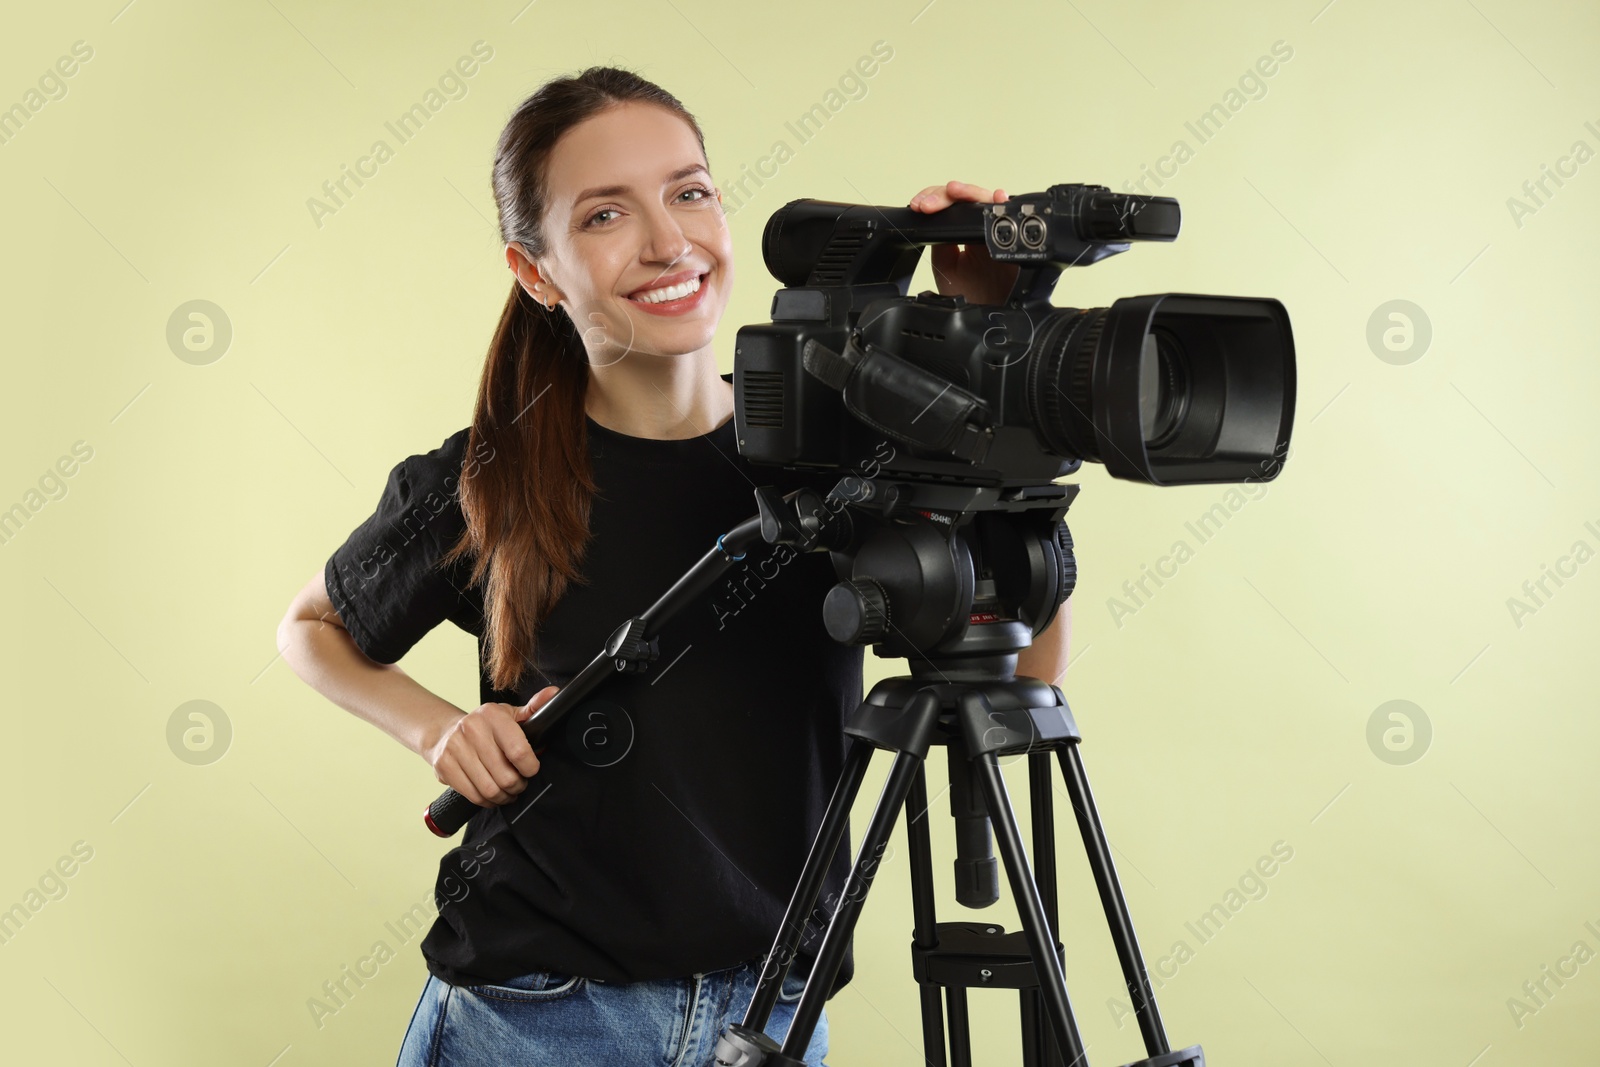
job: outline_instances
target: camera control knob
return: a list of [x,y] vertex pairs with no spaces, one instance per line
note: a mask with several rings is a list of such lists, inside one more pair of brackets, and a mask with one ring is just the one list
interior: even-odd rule
[[868,645],[880,641],[887,635],[889,626],[889,605],[887,595],[879,583],[871,578],[856,578],[835,585],[824,598],[823,611],[825,627],[834,640],[847,645]]
[[1063,602],[1071,596],[1075,589],[1077,577],[1077,570],[1072,538],[1067,524],[1064,519],[1058,524],[1057,533],[1058,555],[1061,573],[1061,598]]

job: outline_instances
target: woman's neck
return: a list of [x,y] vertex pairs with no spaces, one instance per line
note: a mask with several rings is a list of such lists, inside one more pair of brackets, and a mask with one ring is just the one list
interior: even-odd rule
[[718,375],[713,352],[708,348],[699,352],[670,357],[633,355],[606,366],[591,365],[585,403],[587,414],[603,427],[633,437],[663,440],[687,439],[708,434],[732,417],[734,409],[733,388]]

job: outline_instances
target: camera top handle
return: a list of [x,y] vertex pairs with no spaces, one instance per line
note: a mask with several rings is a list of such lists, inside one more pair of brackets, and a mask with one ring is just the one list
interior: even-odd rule
[[1049,300],[1060,272],[1068,266],[1085,266],[1127,250],[1133,240],[1173,241],[1182,222],[1178,203],[1174,198],[1115,193],[1103,185],[1057,184],[1042,192],[1019,195],[999,204],[958,203],[930,215],[910,209],[807,199],[793,200],[772,214],[763,233],[762,251],[768,269],[783,286],[836,287],[892,283],[905,295],[924,245],[983,242],[993,260],[1021,267],[1007,303],[1018,305]]

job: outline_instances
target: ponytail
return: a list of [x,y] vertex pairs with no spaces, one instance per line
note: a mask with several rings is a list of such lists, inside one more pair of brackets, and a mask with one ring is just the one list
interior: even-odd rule
[[587,356],[564,310],[546,308],[515,283],[504,305],[480,382],[465,455],[490,458],[463,471],[459,492],[467,530],[445,557],[446,563],[470,551],[474,556],[471,582],[484,585],[484,670],[495,689],[512,691],[533,661],[536,628],[573,581],[586,582],[579,569],[588,538],[590,504],[595,487],[588,455],[585,404],[588,370]]

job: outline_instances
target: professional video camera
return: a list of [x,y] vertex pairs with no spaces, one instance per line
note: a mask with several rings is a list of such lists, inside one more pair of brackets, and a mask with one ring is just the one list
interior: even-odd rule
[[[957,203],[937,213],[808,199],[793,201],[770,217],[762,250],[769,270],[785,286],[774,295],[771,323],[739,329],[734,379],[741,453],[755,463],[850,469],[885,435],[908,446],[887,469],[891,475],[922,481],[1007,486],[1047,482],[1075,471],[1083,459],[1103,463],[1112,476],[1164,485],[1274,477],[1288,445],[1294,400],[1293,342],[1286,310],[1277,300],[1185,294],[1122,297],[1109,308],[1054,308],[1048,299],[1063,268],[1091,264],[1128,249],[1132,240],[1172,241],[1179,231],[1179,206],[1172,198],[1117,194],[1100,185],[1064,184],[996,204]],[[924,245],[982,242],[994,261],[1020,267],[1012,292],[1002,304],[969,304],[960,296],[904,295]]]

